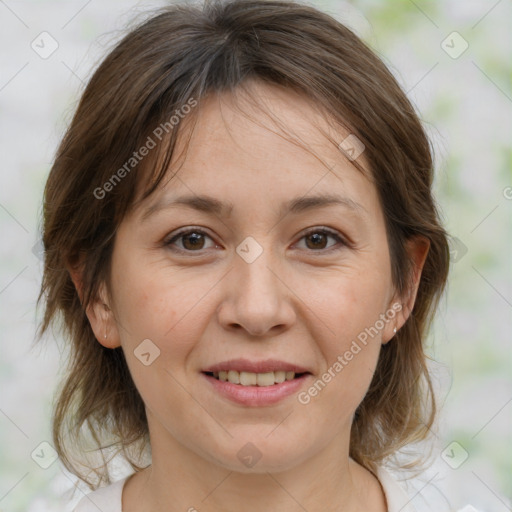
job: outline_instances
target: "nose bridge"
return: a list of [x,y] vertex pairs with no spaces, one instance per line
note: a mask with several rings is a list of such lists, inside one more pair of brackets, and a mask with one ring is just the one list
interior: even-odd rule
[[277,270],[280,266],[274,251],[262,245],[253,237],[247,237],[236,249],[237,254],[234,260],[234,267],[228,294],[221,321],[225,324],[238,324],[252,334],[262,334],[277,326],[281,326],[290,322],[293,318],[293,312],[287,297],[286,288],[279,277]]
[[275,255],[268,245],[264,248],[254,237],[247,237],[236,249],[238,257],[235,260],[235,268],[238,278],[238,284],[237,289],[240,293],[237,299],[242,300],[254,301],[264,299],[264,302],[253,304],[253,308],[258,307],[260,310],[273,308],[278,299],[279,289],[277,276],[270,269],[276,266],[275,261]]

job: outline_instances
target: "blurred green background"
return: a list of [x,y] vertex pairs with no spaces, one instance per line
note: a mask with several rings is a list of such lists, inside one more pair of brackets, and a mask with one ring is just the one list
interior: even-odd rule
[[[440,510],[448,500],[455,511],[469,503],[480,510],[501,512],[512,509],[512,332],[512,215],[511,132],[512,95],[511,78],[511,34],[512,4],[508,1],[431,1],[321,0],[309,2],[346,23],[368,43],[388,65],[418,109],[436,150],[436,195],[445,225],[451,235],[453,265],[447,292],[428,342],[433,373],[442,406],[429,468],[416,483],[416,488],[428,487],[431,510]],[[42,192],[56,146],[72,114],[85,82],[109,45],[121,36],[123,27],[140,12],[165,2],[29,1],[0,1],[0,145],[1,151],[0,224],[2,232],[0,255],[0,390],[0,511],[72,510],[63,495],[76,481],[56,462],[43,469],[37,455],[52,449],[39,443],[51,442],[50,425],[51,401],[62,369],[58,363],[63,341],[49,337],[46,343],[30,351],[37,319],[35,307],[42,267],[38,235]],[[43,59],[30,45],[45,30],[59,45],[53,54]],[[411,448],[422,453],[425,447]],[[419,511],[423,505],[413,500]]]

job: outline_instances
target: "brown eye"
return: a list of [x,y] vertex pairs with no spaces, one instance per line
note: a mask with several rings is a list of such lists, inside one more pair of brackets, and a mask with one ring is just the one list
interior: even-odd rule
[[306,234],[301,240],[304,239],[306,242],[306,248],[315,251],[320,251],[328,249],[332,247],[337,244],[331,244],[331,246],[327,246],[329,238],[333,239],[344,247],[346,245],[343,239],[335,232],[329,230],[323,229],[315,229]]
[[182,235],[183,245],[185,249],[190,250],[198,249],[202,249],[204,245],[204,235],[196,232],[191,233],[186,235]]
[[[167,246],[172,246],[179,251],[186,252],[198,252],[209,247],[205,247],[206,239],[213,239],[203,231],[198,229],[190,229],[187,231],[183,231],[177,234],[164,243]],[[214,243],[211,247],[215,246]]]
[[[306,236],[307,243],[306,244],[308,248],[315,249],[324,249],[326,245],[327,241],[327,235],[324,233],[319,233],[317,232]],[[309,245],[308,242],[309,242],[311,243]]]

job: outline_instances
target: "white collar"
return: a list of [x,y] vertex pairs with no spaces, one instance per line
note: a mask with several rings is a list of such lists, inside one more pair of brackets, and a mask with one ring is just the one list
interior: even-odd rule
[[411,502],[411,498],[406,494],[404,490],[399,484],[384,467],[378,465],[376,475],[384,491],[387,503],[388,512],[416,512],[416,511]]

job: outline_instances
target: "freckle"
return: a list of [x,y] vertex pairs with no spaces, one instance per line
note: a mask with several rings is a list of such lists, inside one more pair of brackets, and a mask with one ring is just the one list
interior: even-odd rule
[[138,302],[140,305],[144,305],[148,300],[148,295],[147,293],[143,293],[140,298]]

